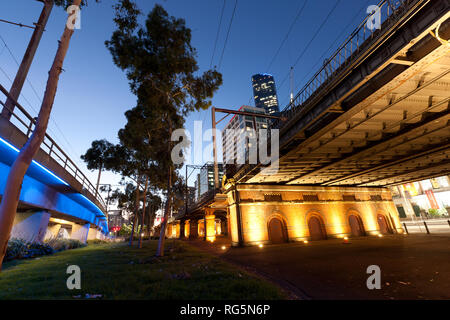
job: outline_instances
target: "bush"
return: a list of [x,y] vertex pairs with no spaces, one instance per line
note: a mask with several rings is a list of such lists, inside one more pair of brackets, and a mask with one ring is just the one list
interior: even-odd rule
[[5,257],[5,261],[17,259],[21,259],[32,258],[44,255],[52,254],[55,250],[49,245],[45,243],[44,244],[36,243],[31,243],[26,241],[22,239],[17,239],[13,238],[9,240],[7,249]]
[[104,244],[109,243],[108,241],[104,240],[96,239],[92,239],[94,240],[88,240],[87,243],[90,244]]
[[60,251],[78,248],[87,246],[86,245],[86,244],[74,239],[51,239],[45,242],[47,244],[54,249],[53,250],[57,252]]

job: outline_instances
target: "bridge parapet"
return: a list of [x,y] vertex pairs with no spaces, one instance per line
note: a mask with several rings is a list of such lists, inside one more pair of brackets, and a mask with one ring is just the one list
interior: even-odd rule
[[[86,197],[100,208],[104,212],[106,212],[106,205],[102,197],[96,191],[95,187],[78,167],[54,140],[46,133],[44,140],[35,158],[38,163],[45,166],[52,171],[56,175],[62,179],[74,189]],[[12,116],[10,121],[0,117],[0,137],[6,139],[5,141],[19,148],[23,146],[28,140],[31,135],[36,124],[37,119],[32,117],[18,102],[15,102],[16,107],[10,111]],[[9,97],[8,91],[0,84],[0,91],[5,97]],[[4,102],[0,99],[0,105],[6,107]]]
[[[281,112],[284,119],[292,120],[294,116],[304,110],[307,106],[307,102],[335,84],[342,74],[345,75],[348,68],[352,69],[356,61],[364,54],[366,49],[385,34],[389,28],[395,24],[416,4],[424,1],[416,0],[401,0],[395,1],[381,0],[378,5],[380,9],[381,29],[367,27],[372,16],[368,15],[342,44],[338,48],[334,53],[313,76],[297,94],[291,102]],[[271,127],[280,129],[287,124],[286,121],[277,120],[271,123]]]

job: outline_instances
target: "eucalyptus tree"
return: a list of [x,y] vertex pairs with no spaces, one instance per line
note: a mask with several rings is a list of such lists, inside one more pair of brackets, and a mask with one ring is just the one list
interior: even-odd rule
[[71,8],[69,17],[65,24],[63,33],[61,38],[58,42],[58,47],[51,67],[49,73],[45,91],[33,133],[20,151],[17,157],[12,165],[8,175],[0,207],[0,270],[6,251],[18,205],[23,180],[26,172],[30,165],[33,158],[38,151],[44,139],[54,102],[60,75],[63,70],[63,65],[75,27],[77,9],[86,1],[78,0],[55,0],[53,4],[66,8],[71,4]]
[[215,70],[208,70],[201,74],[196,60],[197,54],[196,49],[191,46],[191,30],[185,26],[185,20],[171,16],[159,5],[155,5],[146,18],[144,25],[138,25],[138,17],[141,12],[132,0],[120,0],[115,7],[116,13],[115,19],[116,29],[113,33],[111,39],[105,43],[112,55],[114,63],[120,68],[125,71],[132,91],[137,96],[139,106],[143,109],[142,114],[150,118],[147,122],[153,124],[149,128],[150,134],[158,137],[158,144],[153,148],[159,150],[154,156],[154,164],[164,171],[167,179],[164,187],[166,200],[157,253],[158,257],[164,255],[164,245],[166,224],[171,204],[173,179],[180,164],[176,164],[171,160],[172,144],[171,138],[173,130],[182,128],[184,121],[184,117],[191,112],[209,108],[211,104],[211,99],[222,83],[222,75]]
[[96,140],[92,142],[91,146],[81,158],[87,165],[88,170],[98,170],[98,174],[96,188],[96,193],[98,193],[100,182],[101,174],[103,169],[110,169],[111,164],[114,160],[114,145],[103,138],[102,140]]

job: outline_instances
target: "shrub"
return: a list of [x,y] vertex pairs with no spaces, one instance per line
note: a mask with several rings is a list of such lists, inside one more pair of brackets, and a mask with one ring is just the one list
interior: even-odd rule
[[25,240],[13,238],[9,240],[7,249],[5,257],[5,261],[7,261],[15,259],[19,259],[32,258],[44,255],[52,254],[55,250],[49,245],[45,243],[41,244],[42,243],[30,243]]
[[74,239],[51,239],[45,242],[47,244],[54,249],[53,250],[57,252],[60,251],[78,248],[87,246],[86,245],[86,244]]
[[104,240],[96,239],[92,239],[94,240],[88,240],[87,243],[90,244],[104,244],[109,243],[108,241]]

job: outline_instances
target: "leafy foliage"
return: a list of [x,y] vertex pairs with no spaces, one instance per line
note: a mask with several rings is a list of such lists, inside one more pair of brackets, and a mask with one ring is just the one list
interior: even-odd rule
[[83,161],[85,161],[89,170],[94,170],[103,168],[107,169],[114,165],[113,162],[115,160],[114,153],[114,145],[104,139],[100,140],[96,140],[92,142],[91,147],[87,150],[85,154],[80,157]]
[[25,241],[25,240],[13,238],[8,243],[6,254],[4,260],[7,261],[16,259],[20,259],[33,258],[39,256],[46,255],[54,253],[54,249],[48,244],[32,243]]
[[31,242],[21,239],[12,238],[8,243],[8,245],[5,257],[5,261],[17,259],[22,259],[33,258],[45,255],[49,255],[60,251],[77,248],[87,246],[81,242],[77,240],[71,239],[51,239],[43,243]]

